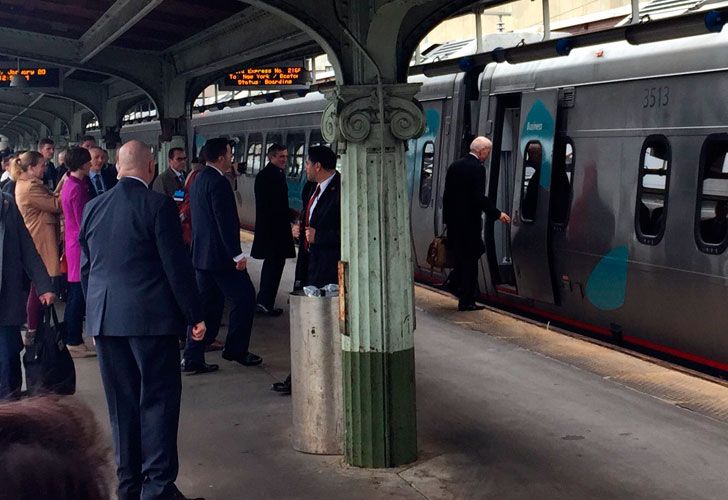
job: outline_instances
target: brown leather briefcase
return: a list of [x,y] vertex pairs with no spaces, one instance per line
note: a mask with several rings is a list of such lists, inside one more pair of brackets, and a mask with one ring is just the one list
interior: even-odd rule
[[447,246],[447,238],[445,234],[434,238],[429,247],[426,260],[431,267],[446,268],[452,268],[453,267],[452,259],[449,254]]

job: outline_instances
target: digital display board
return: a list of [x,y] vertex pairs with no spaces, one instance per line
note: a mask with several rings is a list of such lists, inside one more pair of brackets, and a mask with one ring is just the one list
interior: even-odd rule
[[[29,67],[22,67],[20,68],[0,65],[0,89],[8,89],[12,88],[25,89],[61,90],[61,69],[56,67],[47,67],[43,66]],[[11,87],[11,80],[18,73],[26,79],[26,85],[21,87]]]
[[309,72],[301,65],[282,65],[278,66],[252,67],[242,69],[228,73],[224,78],[220,88],[223,90],[261,90],[266,89],[270,90],[281,89],[304,89],[308,88],[310,81]]

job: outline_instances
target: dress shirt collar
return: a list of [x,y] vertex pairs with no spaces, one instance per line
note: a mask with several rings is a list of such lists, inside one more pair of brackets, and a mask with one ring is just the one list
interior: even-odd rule
[[210,167],[217,171],[221,176],[225,177],[225,174],[215,166],[209,163],[205,164],[209,167]]
[[122,178],[127,178],[134,179],[140,182],[148,189],[148,183],[146,182],[142,179],[138,177],[134,176],[127,175]]
[[336,173],[334,171],[334,174],[330,176],[330,177],[318,184],[319,190],[319,196],[325,191],[331,182],[334,177],[335,177]]

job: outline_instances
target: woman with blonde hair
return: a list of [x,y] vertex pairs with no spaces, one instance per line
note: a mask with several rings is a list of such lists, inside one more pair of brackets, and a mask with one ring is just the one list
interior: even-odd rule
[[[60,235],[60,222],[61,206],[58,197],[51,193],[43,182],[45,171],[45,161],[42,155],[35,151],[30,151],[20,154],[15,160],[15,170],[20,172],[16,180],[15,195],[16,203],[39,254],[51,279],[56,281],[61,274],[59,249]],[[28,330],[25,341],[26,346],[30,343],[41,320],[43,308],[38,296],[35,284],[31,284],[30,291],[27,302],[27,320]]]

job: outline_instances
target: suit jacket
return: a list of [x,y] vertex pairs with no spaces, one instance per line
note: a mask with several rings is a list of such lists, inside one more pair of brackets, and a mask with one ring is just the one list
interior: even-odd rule
[[206,166],[196,177],[190,191],[190,207],[192,226],[192,256],[194,268],[204,270],[229,270],[234,269],[234,258],[242,253],[240,243],[240,226],[234,194],[227,178],[219,173],[214,167]]
[[141,181],[124,177],[115,188],[89,202],[85,208],[79,239],[82,248],[81,269],[81,282],[86,298],[86,322],[89,335],[135,336],[179,335],[186,327],[202,320],[202,311],[192,267],[183,242],[177,210],[174,202],[165,196],[147,189]]
[[256,175],[254,188],[255,192],[256,213],[255,234],[251,254],[255,259],[276,258],[287,258],[296,257],[289,216],[288,193],[285,171],[270,163]]
[[53,290],[50,278],[12,197],[6,194],[0,193],[0,240],[2,247],[0,254],[0,326],[20,326],[27,320],[26,305],[31,280],[35,284],[38,294],[43,294]]
[[340,174],[336,172],[334,177],[321,195],[313,210],[310,219],[309,226],[316,230],[314,241],[309,247],[308,272],[308,283],[304,284],[322,287],[331,283],[338,284],[338,262],[340,258],[340,228],[341,224],[340,205]]
[[52,161],[49,161],[46,165],[46,169],[43,178],[43,182],[52,192],[57,185],[58,180],[59,176],[59,169],[54,165]]
[[309,253],[301,243],[303,239],[305,225],[303,223],[303,219],[305,215],[305,210],[309,200],[315,190],[317,183],[308,180],[302,189],[301,202],[303,208],[298,223],[300,232],[298,256],[296,263],[294,283],[294,291],[301,290],[303,286],[308,285],[308,267]]
[[22,217],[49,274],[54,277],[60,275],[60,255],[59,251],[60,233],[60,222],[61,206],[59,198],[51,193],[40,179],[20,177],[16,186],[15,200]]
[[[184,181],[180,182],[176,172],[172,168],[168,168],[156,178],[153,184],[153,190],[169,197],[173,198],[175,191],[184,189]],[[183,173],[183,178],[186,178],[186,173]]]
[[[113,188],[116,184],[118,182],[117,177],[117,172],[115,167],[104,167],[100,172],[106,191],[107,192]],[[90,187],[92,198],[94,198],[99,195],[96,186],[89,175],[87,177]]]
[[457,253],[466,255],[471,258],[476,258],[483,254],[485,248],[482,238],[482,213],[485,212],[490,218],[499,218],[501,213],[485,195],[485,168],[473,154],[468,155],[454,162],[447,171],[443,200],[443,220],[447,226],[448,240],[456,249]]

